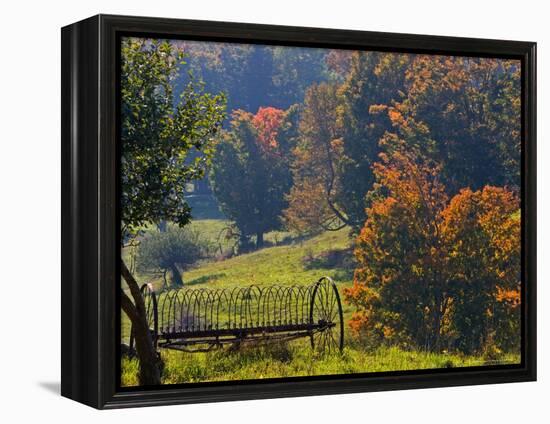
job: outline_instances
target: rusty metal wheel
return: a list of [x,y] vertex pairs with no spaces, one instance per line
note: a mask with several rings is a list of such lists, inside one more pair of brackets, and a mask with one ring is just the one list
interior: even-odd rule
[[336,286],[332,279],[328,277],[324,277],[316,283],[312,293],[310,311],[310,323],[316,327],[310,335],[311,345],[314,350],[321,353],[325,353],[342,352],[344,341],[344,329],[343,314],[340,297]]

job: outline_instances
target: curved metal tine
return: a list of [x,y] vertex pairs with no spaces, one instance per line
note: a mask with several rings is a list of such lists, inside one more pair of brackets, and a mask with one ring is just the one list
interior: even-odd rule
[[215,301],[215,305],[213,305],[212,312],[211,323],[212,321],[212,328],[219,328],[219,312],[220,306],[223,306],[224,292],[222,289],[216,289]]
[[163,330],[162,323],[163,323],[162,318],[162,304],[165,294],[165,292],[163,291],[159,293],[157,300],[157,307],[159,319],[159,329],[162,334]]
[[246,288],[245,301],[245,307],[244,311],[245,315],[245,328],[254,328],[254,318],[251,305],[255,302],[255,292],[253,286],[249,286]]
[[239,328],[246,328],[247,324],[246,321],[246,298],[248,294],[249,290],[248,287],[244,287],[239,290],[238,295],[240,299],[239,306]]
[[205,316],[205,329],[209,329],[208,330],[212,329],[213,308],[216,301],[216,298],[218,290],[216,289],[212,289],[207,292],[207,302]]
[[[267,289],[265,287],[261,289],[261,290],[258,309],[258,314],[260,322],[259,326],[265,327],[267,315],[266,308]],[[261,305],[261,311],[260,308],[260,303]]]
[[198,292],[194,289],[190,289],[187,293],[188,293],[188,302],[186,314],[186,326],[190,331],[194,331],[195,320],[196,312],[197,296]]
[[270,287],[266,287],[264,293],[264,301],[263,299],[264,307],[264,318],[265,326],[271,326],[271,318],[272,320],[271,311],[271,310],[272,288]]
[[204,331],[208,329],[208,311],[210,300],[210,289],[203,289],[201,292],[201,304],[202,310],[200,314],[199,328],[200,328]]
[[[170,325],[171,319],[173,299],[175,295],[175,293],[172,289],[171,291],[167,292],[163,304],[163,318],[164,330],[166,333],[170,333],[171,331]],[[165,306],[167,306],[166,310],[165,311]]]
[[182,310],[185,297],[185,291],[181,289],[177,289],[174,293],[173,300],[173,304],[172,323],[171,321],[172,327],[172,331],[175,332],[182,331],[181,314],[181,310]]
[[283,324],[286,325],[291,325],[292,323],[292,306],[293,294],[292,287],[290,286],[286,286],[284,293],[284,315]]
[[171,313],[172,305],[172,299],[174,295],[173,291],[169,290],[166,294],[165,298],[164,303],[165,310],[163,310],[164,314],[163,318],[163,322],[165,330],[163,331],[168,332],[169,332],[170,317]]
[[315,301],[314,297],[316,294],[316,290],[318,283],[318,282],[313,283],[307,286],[307,294],[308,310],[307,312],[308,320],[310,324],[314,324],[314,317],[312,313],[311,312],[313,309],[315,305]]
[[306,296],[305,293],[306,291],[303,286],[297,286],[296,285],[298,294],[297,295],[297,300],[296,304],[297,314],[298,324],[303,324],[307,322],[304,320],[305,316],[304,311],[304,301]]
[[283,303],[283,298],[284,290],[281,286],[277,286],[275,290],[274,308],[273,313],[274,317],[275,325],[279,325],[281,324],[281,320]]
[[[267,289],[266,293],[266,297],[264,301],[266,305],[267,309],[267,326],[273,326],[274,324],[274,318],[272,315],[271,311],[272,307],[272,299],[274,299],[273,291],[275,290],[275,286],[269,286]],[[273,317],[273,321],[272,320]]]
[[[260,324],[260,306],[262,294],[262,290],[259,286],[255,285],[251,285],[249,288],[249,293],[250,297],[248,306],[249,310],[251,326],[254,327],[258,327]],[[255,305],[255,308],[252,306]]]
[[294,302],[293,306],[294,310],[294,324],[302,324],[302,318],[301,314],[302,306],[301,307],[302,299],[302,291],[298,285],[294,285],[293,287],[292,285],[292,291],[294,298]]
[[[218,301],[216,309],[215,326],[216,329],[220,329],[224,327],[223,323],[220,323],[220,308],[222,312],[223,313],[224,306],[225,307],[229,310],[228,304],[229,300],[227,294],[227,290],[225,289],[220,289],[218,296]],[[228,328],[227,321],[225,327]]]
[[300,294],[300,321],[304,324],[309,322],[309,311],[308,309],[309,305],[309,301],[308,294],[309,296],[309,291],[306,287],[302,286],[299,288]]
[[283,304],[284,304],[282,324],[285,325],[292,325],[292,287],[290,286],[285,286],[283,293]]
[[189,291],[190,295],[189,302],[189,307],[187,315],[187,326],[190,327],[190,330],[193,331],[195,330],[195,325],[197,310],[197,308],[199,293],[197,290],[193,289]]
[[285,293],[285,311],[284,324],[287,325],[292,325],[293,323],[293,312],[292,308],[293,304],[293,287],[291,286],[287,286]]
[[161,293],[160,292],[158,301],[159,305],[159,327],[161,332],[164,332],[164,324],[165,308],[168,291],[165,291]]
[[167,331],[170,333],[174,331],[172,324],[173,323],[174,305],[176,301],[177,294],[177,290],[172,290],[169,295],[169,305],[168,314],[166,320],[166,326],[168,329]]
[[212,309],[214,300],[215,293],[215,289],[210,289],[204,292],[205,301],[204,310],[204,315],[203,330],[211,330],[211,322]]
[[193,331],[200,331],[201,327],[201,309],[203,301],[203,289],[196,289],[195,292],[195,301],[193,305],[193,318],[192,316],[193,322]]
[[274,315],[276,325],[281,325],[284,306],[284,300],[285,288],[279,285],[278,284],[277,289],[275,292]]
[[309,323],[310,323],[310,315],[312,296],[313,291],[311,285],[307,285],[302,288],[303,294],[303,306],[304,322]]
[[299,286],[295,286],[296,296],[296,307],[295,305],[296,313],[296,323],[299,324],[303,324],[303,289]]
[[181,304],[180,297],[183,294],[178,290],[174,290],[172,298],[171,308],[170,319],[169,325],[173,333],[178,330],[179,316],[179,310],[181,310]]
[[233,328],[236,328],[235,329],[239,327],[240,311],[239,307],[240,309],[241,296],[242,288],[240,287],[236,287],[233,293],[233,315],[232,320]]
[[177,313],[178,307],[177,309],[179,290],[173,289],[170,294],[170,306],[168,311],[168,315],[166,323],[169,333],[173,333],[177,330],[175,324],[177,321],[177,317],[178,317]]
[[238,300],[237,298],[239,289],[239,287],[235,287],[230,291],[229,302],[229,316],[228,327],[231,328],[236,328],[236,304]]
[[293,285],[294,301],[294,323],[297,324],[302,324],[301,309],[302,296],[302,292],[299,286],[295,285],[294,287]]
[[185,332],[189,331],[188,325],[189,321],[188,318],[188,314],[190,310],[190,299],[192,295],[192,290],[188,289],[178,289],[178,299],[179,303],[178,316],[179,327],[180,331]]
[[188,331],[187,324],[188,323],[186,314],[188,313],[189,309],[189,297],[192,290],[186,289],[179,289],[177,293],[178,302],[179,306],[178,311],[178,325],[179,331],[183,332]]

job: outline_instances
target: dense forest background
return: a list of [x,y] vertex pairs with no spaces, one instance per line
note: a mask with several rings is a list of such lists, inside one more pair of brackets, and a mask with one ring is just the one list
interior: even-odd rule
[[[412,351],[474,355],[498,361],[520,353],[520,248],[521,72],[518,61],[489,58],[474,58],[238,44],[130,39],[122,50],[127,90],[123,92],[123,175],[123,223],[126,260],[137,277],[156,276],[159,286],[244,284],[300,281],[323,272],[335,277],[345,301],[350,345],[364,353],[387,346]],[[287,267],[280,265],[280,248],[287,249]],[[162,171],[162,163],[169,163],[170,172]],[[140,148],[140,140],[147,140],[147,149]]]

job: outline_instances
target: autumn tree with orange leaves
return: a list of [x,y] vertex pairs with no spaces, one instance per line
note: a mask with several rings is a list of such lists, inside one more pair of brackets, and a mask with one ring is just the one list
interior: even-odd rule
[[337,230],[346,225],[346,218],[337,200],[341,187],[339,176],[342,164],[342,143],[337,118],[338,99],[336,85],[323,83],[311,86],[307,91],[298,127],[299,131],[296,145],[292,151],[292,163],[293,185],[287,198],[289,203],[288,207],[284,212],[284,219],[287,227],[301,233],[309,233],[326,230]]
[[441,167],[414,153],[403,140],[391,138],[383,141],[391,145],[391,154],[383,154],[374,168],[376,181],[366,213],[368,217],[356,241],[355,255],[358,263],[352,287],[345,290],[345,297],[356,309],[350,324],[356,334],[366,335],[374,343],[386,342],[433,351],[455,348],[467,353],[480,352],[490,344],[499,349],[517,348],[519,341],[519,290],[520,278],[519,201],[513,191],[488,185],[476,192],[466,188],[449,200],[440,177]]
[[509,351],[519,349],[520,339],[520,283],[521,279],[520,224],[519,200],[513,192],[504,188],[486,186],[480,190],[463,189],[450,202],[441,215],[443,219],[443,235],[449,260],[447,265],[451,290],[452,301],[450,334],[455,340],[455,346],[464,352],[477,352],[492,344],[499,350]]
[[517,189],[520,183],[520,145],[521,141],[520,114],[521,75],[519,62],[494,59],[418,55],[405,70],[405,90],[403,98],[393,103],[384,103],[394,115],[392,132],[403,137],[402,130],[411,134],[411,126],[415,127],[422,143],[418,144],[419,138],[407,137],[421,148],[423,154],[441,164],[441,178],[450,194],[455,195],[461,188],[468,187],[477,190],[485,185],[506,186]]

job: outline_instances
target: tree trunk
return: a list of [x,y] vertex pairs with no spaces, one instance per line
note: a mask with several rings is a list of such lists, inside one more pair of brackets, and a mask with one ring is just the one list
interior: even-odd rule
[[263,247],[264,243],[264,236],[263,232],[257,232],[256,248],[258,249]]
[[128,286],[134,302],[128,296],[121,288],[121,307],[131,321],[136,343],[136,348],[140,366],[140,374],[139,379],[141,385],[160,385],[160,360],[154,347],[146,316],[146,311],[144,301],[138,283],[128,269],[123,261],[121,261],[121,273]]
[[172,285],[176,287],[182,287],[183,285],[183,280],[180,272],[175,264],[172,264],[170,268],[171,273],[172,277]]

